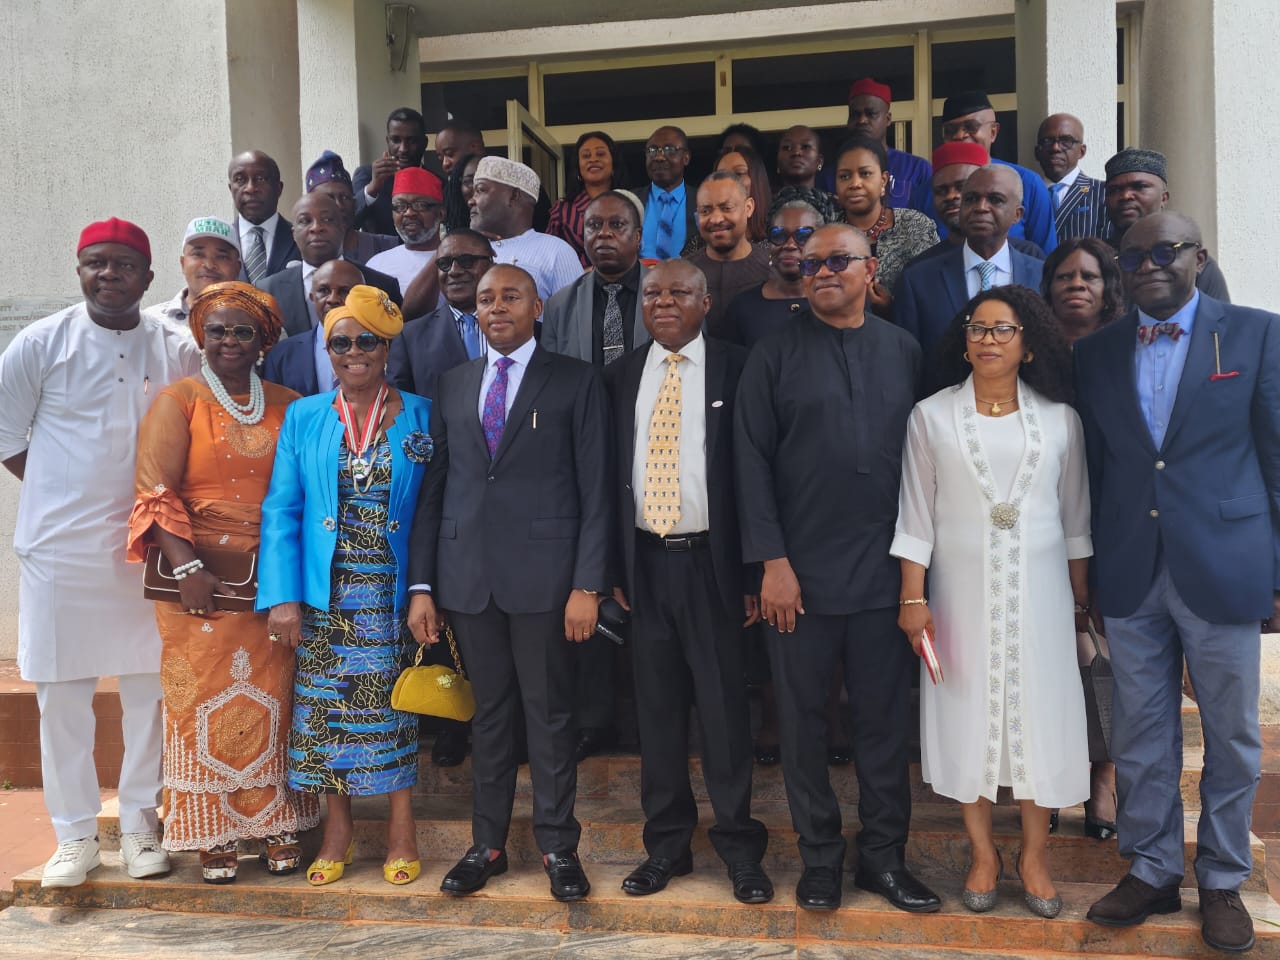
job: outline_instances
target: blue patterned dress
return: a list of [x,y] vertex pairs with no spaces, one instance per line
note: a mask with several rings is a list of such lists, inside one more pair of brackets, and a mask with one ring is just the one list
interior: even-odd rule
[[401,611],[395,609],[397,564],[386,535],[392,459],[388,441],[378,441],[368,490],[357,491],[348,469],[349,453],[344,439],[339,454],[337,541],[332,564],[330,608],[325,611],[303,604],[302,642],[297,651],[293,716],[288,755],[288,782],[295,790],[359,796],[383,794],[414,785],[417,779],[418,716],[390,708],[390,695],[398,675],[410,661],[412,642],[404,627]]

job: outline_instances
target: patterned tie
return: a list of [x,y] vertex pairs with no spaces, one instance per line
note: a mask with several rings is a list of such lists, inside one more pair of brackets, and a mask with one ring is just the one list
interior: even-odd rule
[[660,536],[664,536],[671,532],[680,519],[679,452],[681,425],[681,380],[678,363],[686,358],[682,355],[672,353],[666,359],[668,370],[658,393],[650,423],[644,485],[643,518],[651,531]]
[[508,382],[508,370],[514,361],[507,357],[501,357],[496,362],[497,373],[487,392],[483,408],[482,425],[489,454],[492,460],[500,444],[505,425],[506,409],[506,397]]
[[1140,324],[1137,328],[1137,334],[1139,342],[1144,345],[1150,345],[1161,335],[1168,336],[1175,344],[1185,332],[1181,325],[1176,322],[1161,322],[1152,324]]
[[621,356],[624,350],[623,319],[621,308],[618,299],[618,294],[622,287],[620,283],[608,283],[603,285],[607,298],[603,321],[603,361],[606,366]]
[[995,264],[989,261],[981,261],[976,268],[978,270],[980,278],[980,291],[988,291],[992,289],[994,276],[996,269]]
[[251,238],[250,247],[245,262],[245,269],[250,283],[257,285],[265,274],[267,258],[264,238],[265,234],[264,227],[254,225],[251,229]]
[[665,260],[679,256],[681,250],[675,249],[674,229],[676,209],[678,201],[674,193],[664,192],[658,192],[659,208],[658,236],[656,244],[656,251],[659,259]]
[[1066,184],[1059,182],[1050,185],[1050,189],[1055,210],[1059,209],[1061,205],[1062,195],[1066,189]]
[[463,336],[465,348],[470,359],[477,359],[481,354],[481,345],[477,319],[475,315],[468,313],[462,313],[460,317],[463,327]]

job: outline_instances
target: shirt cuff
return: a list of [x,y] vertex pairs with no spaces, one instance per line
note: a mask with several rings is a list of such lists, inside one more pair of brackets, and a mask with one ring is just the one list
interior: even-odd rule
[[363,189],[364,194],[369,201],[376,201],[376,196],[370,193],[367,184]]
[[432,588],[430,584],[422,583],[410,585],[407,590],[407,594],[423,593],[428,594],[432,594]]

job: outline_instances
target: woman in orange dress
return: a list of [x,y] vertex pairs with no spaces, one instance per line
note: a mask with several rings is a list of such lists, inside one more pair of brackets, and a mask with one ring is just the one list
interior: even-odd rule
[[140,427],[136,476],[137,499],[130,519],[129,558],[143,562],[148,546],[156,545],[179,576],[180,602],[156,602],[156,617],[162,641],[161,678],[164,696],[164,782],[168,795],[163,844],[168,851],[200,850],[204,881],[225,884],[235,880],[239,840],[259,841],[261,859],[271,873],[292,873],[301,855],[296,834],[319,823],[317,798],[290,790],[286,783],[286,751],[291,714],[294,655],[290,646],[269,641],[266,615],[220,609],[217,594],[235,594],[197,560],[199,551],[209,548],[256,553],[259,543],[260,509],[271,475],[278,433],[294,391],[260,380],[253,367],[280,335],[281,322],[275,298],[241,282],[212,283],[191,301],[190,327],[203,355],[200,374],[170,385],[160,393]]

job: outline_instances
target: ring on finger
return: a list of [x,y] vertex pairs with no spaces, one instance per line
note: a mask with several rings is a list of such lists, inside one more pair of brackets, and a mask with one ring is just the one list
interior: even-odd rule
[[281,638],[280,634],[272,632],[268,635],[271,642],[278,642]]

